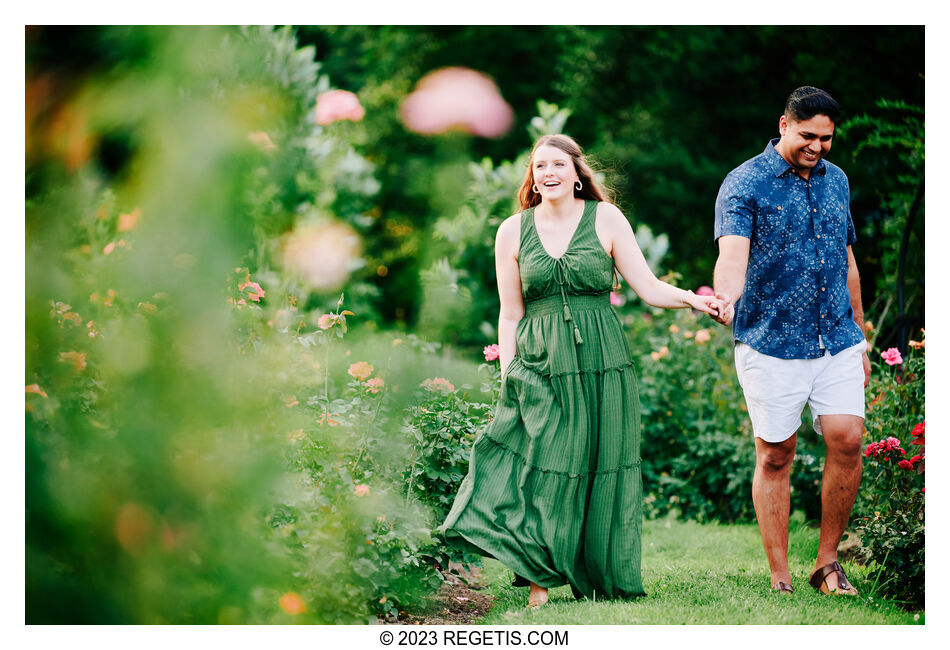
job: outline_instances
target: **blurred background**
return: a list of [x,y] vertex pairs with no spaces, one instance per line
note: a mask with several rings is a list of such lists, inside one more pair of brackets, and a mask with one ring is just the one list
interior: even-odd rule
[[[829,158],[849,175],[869,341],[877,349],[896,347],[905,353],[924,323],[924,31],[922,27],[191,27],[36,27],[26,29],[26,598],[28,623],[187,623],[356,622],[397,615],[437,588],[448,561],[464,561],[432,535],[465,471],[470,442],[489,420],[498,380],[497,362],[482,348],[496,342],[497,303],[492,252],[496,225],[518,209],[515,198],[534,138],[553,131],[571,134],[598,165],[657,274],[688,289],[710,284],[717,251],[712,239],[713,205],[722,178],[774,138],[786,96],[798,85],[821,86],[842,103],[843,117]],[[644,467],[650,513],[749,521],[751,464],[742,398],[730,369],[730,336],[690,314],[650,310],[626,287],[615,295],[644,384],[644,434],[667,449]],[[814,433],[802,436],[800,510],[816,515],[812,482],[820,476]],[[749,474],[714,474],[735,462]]]

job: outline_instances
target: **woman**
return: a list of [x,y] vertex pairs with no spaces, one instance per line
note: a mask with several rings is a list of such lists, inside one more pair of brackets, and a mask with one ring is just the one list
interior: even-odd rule
[[702,297],[657,280],[647,264],[626,218],[606,197],[576,142],[564,135],[546,135],[536,142],[519,196],[523,211],[505,220],[498,229],[495,253],[500,302],[499,342],[503,384],[493,422],[474,444],[468,474],[441,530],[454,546],[498,559],[516,573],[515,585],[530,585],[529,608],[547,602],[547,589],[569,583],[576,597],[633,598],[644,594],[640,573],[641,495],[639,408],[637,382],[630,353],[619,320],[608,302],[615,268],[643,300],[653,306],[671,308],[691,307],[716,316],[722,303],[712,297]]

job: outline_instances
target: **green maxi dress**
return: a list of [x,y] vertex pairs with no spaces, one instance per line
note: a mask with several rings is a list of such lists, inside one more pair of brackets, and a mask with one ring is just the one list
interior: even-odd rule
[[576,597],[633,598],[644,594],[641,579],[641,527],[640,408],[636,376],[626,339],[609,299],[615,262],[604,250],[594,230],[597,202],[589,201],[567,249],[560,258],[552,258],[543,247],[534,224],[534,208],[522,212],[519,263],[525,314],[516,329],[516,353],[507,370],[492,422],[474,443],[468,473],[441,530],[449,543],[464,550],[495,558],[516,573],[516,585],[528,580],[547,588],[570,584]]

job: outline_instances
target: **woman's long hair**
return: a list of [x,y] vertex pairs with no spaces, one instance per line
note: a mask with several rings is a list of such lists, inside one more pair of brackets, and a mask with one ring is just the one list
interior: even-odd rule
[[544,135],[534,144],[526,173],[521,187],[518,192],[518,199],[523,210],[536,206],[541,203],[541,196],[533,191],[534,180],[533,173],[533,161],[535,151],[541,146],[547,145],[555,147],[568,154],[573,161],[575,169],[582,184],[582,190],[574,189],[574,197],[579,198],[613,203],[613,198],[610,191],[596,180],[594,171],[591,167],[578,144],[571,137],[561,134],[555,135]]

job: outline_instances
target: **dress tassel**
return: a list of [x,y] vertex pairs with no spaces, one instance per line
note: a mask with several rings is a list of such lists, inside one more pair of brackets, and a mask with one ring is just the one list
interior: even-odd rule
[[577,345],[583,344],[583,340],[581,336],[580,332],[577,326],[575,324],[574,330],[574,334],[575,340]]

